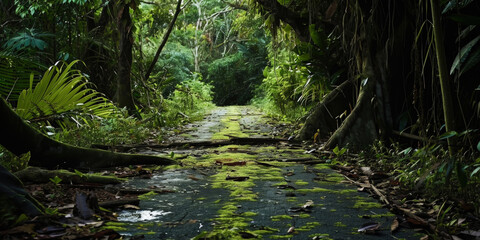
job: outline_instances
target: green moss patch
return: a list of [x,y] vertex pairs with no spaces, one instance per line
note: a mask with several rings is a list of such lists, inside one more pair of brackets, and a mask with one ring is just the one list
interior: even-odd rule
[[293,217],[289,215],[278,215],[274,216],[271,216],[271,220],[274,221],[290,220],[294,218]]

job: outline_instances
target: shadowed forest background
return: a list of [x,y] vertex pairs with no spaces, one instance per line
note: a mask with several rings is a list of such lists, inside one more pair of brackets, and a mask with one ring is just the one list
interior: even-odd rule
[[[368,1],[346,0],[144,0],[95,1],[79,0],[1,0],[0,5],[0,64],[1,128],[8,132],[0,137],[0,162],[10,173],[32,166],[78,168],[91,164],[81,162],[87,156],[94,156],[98,152],[81,153],[87,148],[97,145],[117,145],[168,142],[179,126],[201,119],[214,106],[253,105],[288,127],[278,135],[311,144],[318,149],[333,150],[338,164],[368,164],[391,174],[407,189],[460,207],[451,220],[458,219],[466,210],[478,219],[480,212],[479,194],[480,180],[480,78],[480,2],[474,0]],[[18,218],[2,212],[2,223],[13,224]],[[61,159],[71,151],[78,157],[70,162]],[[337,158],[347,150],[356,156],[350,159]],[[440,227],[453,232],[456,225],[446,223]],[[52,146],[68,150],[46,152]],[[121,157],[123,165],[133,164],[129,159]],[[113,162],[97,166],[115,166]],[[45,148],[34,147],[41,142]],[[156,160],[142,159],[148,163]]]

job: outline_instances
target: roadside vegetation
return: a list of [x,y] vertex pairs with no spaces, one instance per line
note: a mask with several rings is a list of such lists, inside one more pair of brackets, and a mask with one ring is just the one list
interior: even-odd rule
[[[437,227],[451,234],[467,228],[464,218],[480,219],[480,83],[478,79],[480,60],[480,5],[478,1],[368,1],[309,1],[269,0],[230,1],[218,0],[117,1],[53,0],[49,1],[3,0],[0,6],[0,97],[28,124],[52,139],[76,146],[89,148],[96,145],[112,146],[145,143],[158,144],[168,142],[170,136],[179,133],[181,126],[201,119],[215,106],[254,105],[284,126],[279,136],[303,142],[308,149],[333,166],[354,167],[353,173],[367,167],[390,176],[392,183],[411,194],[400,193],[399,203],[425,198],[434,211],[429,215],[437,220]],[[30,152],[17,156],[0,145],[0,164],[12,173],[29,167]],[[0,223],[15,224],[21,220],[5,215]]]

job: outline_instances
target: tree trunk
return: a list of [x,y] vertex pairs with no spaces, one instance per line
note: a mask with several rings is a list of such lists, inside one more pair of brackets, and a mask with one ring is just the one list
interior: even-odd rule
[[0,203],[3,206],[9,206],[7,207],[3,207],[0,217],[0,230],[11,225],[15,224],[14,219],[7,219],[11,216],[18,216],[23,213],[30,217],[41,215],[44,207],[41,204],[28,194],[28,193],[23,187],[23,185],[19,179],[8,171],[4,167],[0,165]]
[[319,128],[319,137],[321,138],[330,136],[330,134],[336,130],[341,123],[341,118],[336,118],[346,111],[351,112],[354,102],[354,98],[355,84],[350,81],[346,81],[330,92],[324,99],[311,110],[304,124],[296,138],[299,140],[310,140]]
[[359,150],[364,148],[374,142],[374,140],[378,138],[377,123],[375,116],[375,107],[372,105],[375,103],[374,96],[377,83],[373,69],[371,65],[371,61],[367,59],[366,73],[368,74],[368,78],[364,79],[361,83],[360,93],[356,104],[353,110],[338,129],[334,133],[329,139],[323,148],[332,149],[337,146],[342,147],[347,147],[352,150]]
[[2,128],[2,133],[0,136],[0,144],[13,153],[19,155],[28,152],[32,153],[29,165],[43,167],[51,169],[64,168],[89,169],[134,165],[135,164],[151,164],[166,165],[175,163],[173,160],[154,156],[123,154],[100,150],[77,147],[59,142],[49,138],[31,127],[22,120],[7,104],[2,98],[0,102],[0,125]]
[[119,44],[119,48],[120,52],[119,55],[118,70],[116,95],[116,99],[119,107],[126,107],[130,115],[135,115],[140,118],[140,116],[136,110],[135,104],[132,96],[131,79],[132,54],[133,42],[133,23],[129,11],[129,5],[122,3],[118,12],[118,18]]
[[[440,17],[439,0],[430,0],[431,6],[433,24],[435,43],[436,54],[439,73],[441,93],[442,93],[443,112],[444,116],[446,131],[449,132],[455,130],[455,120],[452,97],[451,98],[450,82],[448,70],[446,62],[445,49],[443,38],[443,34],[441,21]],[[447,138],[448,145],[449,151],[452,156],[453,153],[453,138]]]

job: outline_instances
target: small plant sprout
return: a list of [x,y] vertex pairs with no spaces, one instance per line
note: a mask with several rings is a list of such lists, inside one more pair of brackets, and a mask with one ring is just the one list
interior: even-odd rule
[[63,180],[57,176],[53,177],[55,178],[50,178],[48,179],[56,185],[57,185]]

